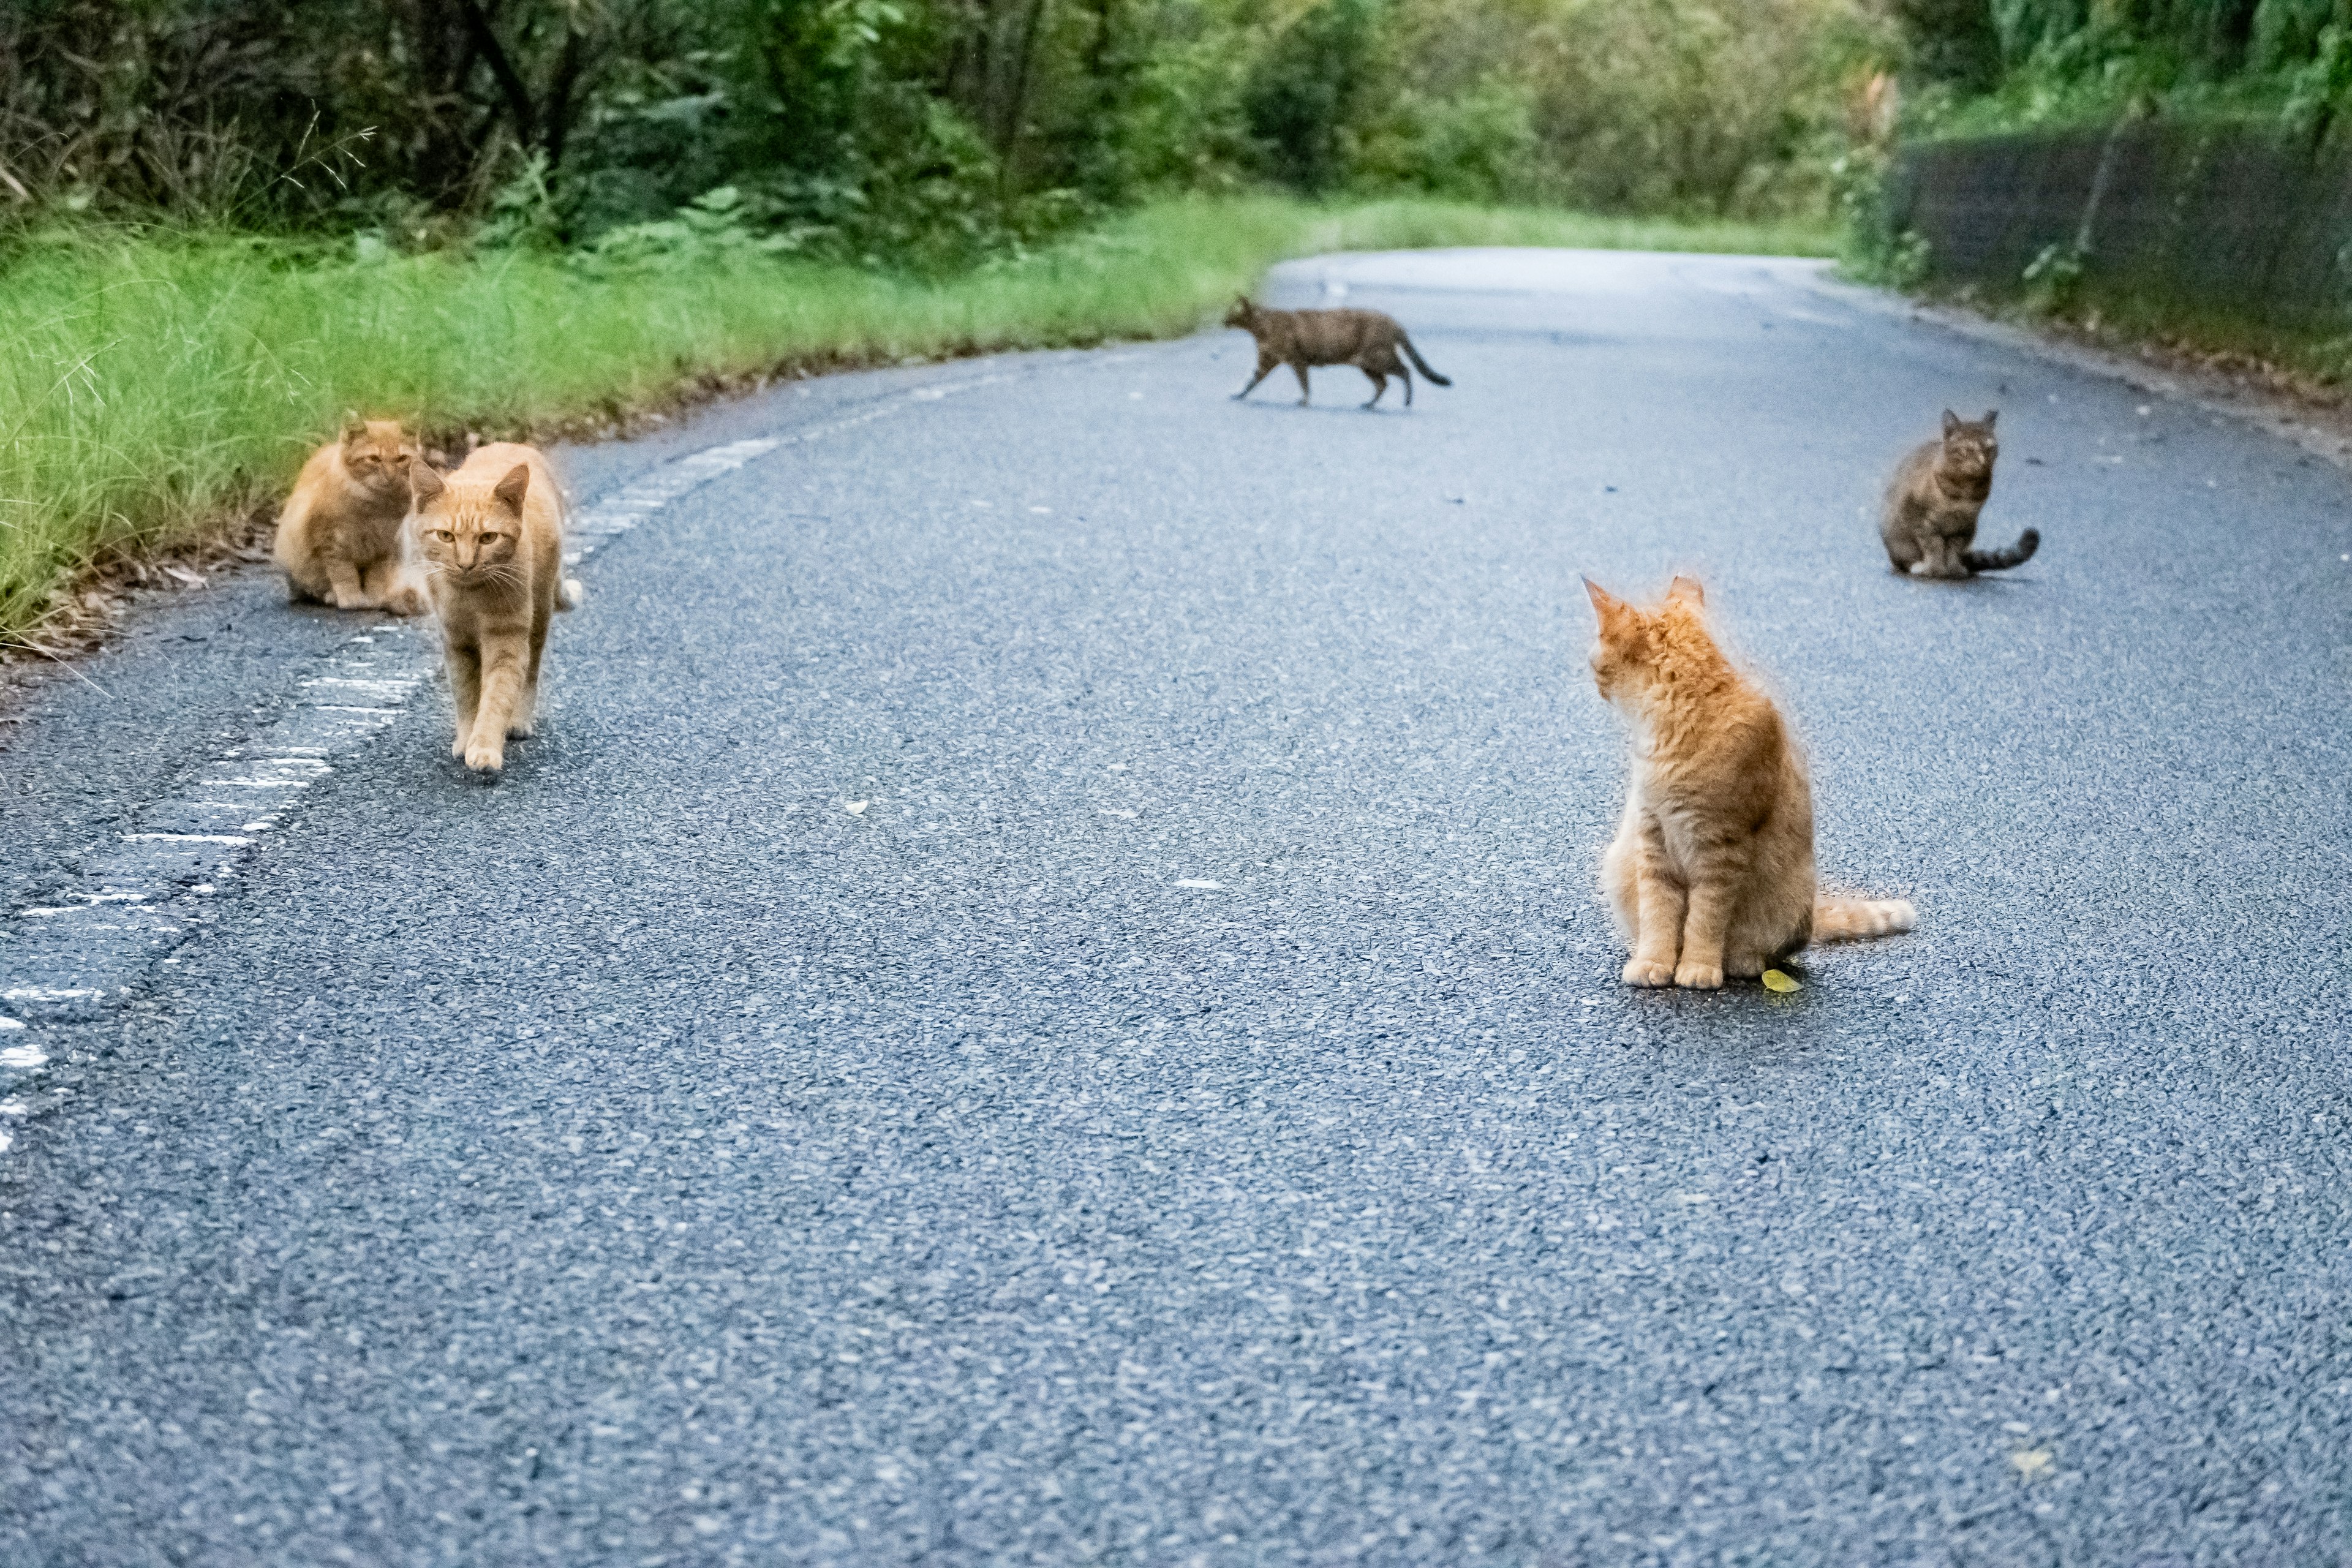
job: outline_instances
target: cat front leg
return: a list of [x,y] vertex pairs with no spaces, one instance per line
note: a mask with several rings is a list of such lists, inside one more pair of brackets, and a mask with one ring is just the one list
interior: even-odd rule
[[1675,984],[1685,988],[1717,989],[1723,985],[1725,972],[1725,946],[1738,884],[1723,868],[1713,868],[1695,879],[1689,892],[1682,935],[1679,962],[1672,976]]
[[379,601],[366,592],[360,572],[349,562],[339,558],[328,558],[321,562],[330,585],[329,602],[340,609],[351,610],[379,607]]
[[484,773],[502,769],[505,742],[520,710],[526,682],[527,652],[523,637],[508,636],[486,639],[482,649],[479,704],[463,756],[468,768]]
[[1632,858],[1635,886],[1634,952],[1621,973],[1625,984],[1646,987],[1663,987],[1673,983],[1685,921],[1686,895],[1684,886],[1671,872],[1664,852],[1664,837],[1654,819],[1646,817],[1641,825]]
[[1280,362],[1275,359],[1261,354],[1254,375],[1242,390],[1234,395],[1235,400],[1244,400]]
[[427,605],[424,590],[396,555],[380,560],[370,566],[362,577],[362,591],[373,605],[397,616],[411,616],[423,614]]
[[1961,562],[1950,536],[1932,532],[1924,539],[1921,558],[1909,568],[1913,575],[1934,580],[1951,580],[1968,577],[1969,573]]
[[445,644],[445,658],[450,684],[456,723],[451,754],[460,758],[466,757],[478,713],[481,685],[481,667],[478,648],[452,640]]
[[1646,866],[1641,870],[1638,892],[1639,928],[1634,952],[1621,973],[1625,984],[1656,989],[1675,983],[1679,936],[1684,921],[1686,896],[1680,884],[1664,876],[1653,874]]
[[530,640],[528,664],[524,673],[520,699],[507,729],[508,738],[529,738],[535,733],[535,719],[540,689],[540,675],[546,633],[546,621],[542,616],[536,626]]
[[1309,403],[1309,388],[1307,365],[1303,361],[1293,362],[1292,366],[1301,389],[1300,406],[1307,406]]

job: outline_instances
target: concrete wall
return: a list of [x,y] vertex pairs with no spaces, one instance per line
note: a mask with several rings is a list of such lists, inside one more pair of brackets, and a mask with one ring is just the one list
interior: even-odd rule
[[2095,292],[2114,285],[2186,309],[2212,309],[2272,325],[2304,328],[2352,323],[2352,158],[2247,128],[2194,128],[2140,123],[2110,130],[1999,137],[1913,145],[1898,160],[1887,194],[1895,227],[1916,231],[1928,242],[1931,279],[2015,291],[2024,271],[2048,246],[2070,247],[2080,255],[2084,284]]

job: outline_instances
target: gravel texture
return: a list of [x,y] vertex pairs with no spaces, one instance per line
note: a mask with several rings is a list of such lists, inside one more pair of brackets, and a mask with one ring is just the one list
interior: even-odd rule
[[[2336,1564],[2352,1541],[2347,1060],[2352,525],[2344,477],[2242,426],[1864,305],[1799,262],[1442,252],[1293,265],[1271,297],[1391,309],[1454,386],[1368,416],[1356,372],[1322,371],[1309,410],[1276,377],[1244,405],[1244,338],[997,361],[991,385],[926,402],[923,371],[844,378],[726,407],[653,444],[573,455],[584,494],[701,445],[783,432],[866,398],[910,405],[716,478],[588,563],[589,605],[554,628],[545,726],[487,786],[449,760],[438,684],[289,812],[188,942],[109,1016],[37,1029],[48,1057],[0,1159],[0,1559],[9,1564],[1156,1563]],[[1809,958],[1801,993],[1630,994],[1593,878],[1623,786],[1622,731],[1590,689],[1582,574],[1646,596],[1676,567],[1702,574],[1727,639],[1769,677],[1811,749],[1825,877],[1918,903],[1918,933]],[[9,754],[11,873],[135,810],[255,701],[246,653],[164,647],[168,619],[90,671],[116,699],[54,684]],[[2043,531],[2028,567],[1958,586],[1889,574],[1869,514],[1882,477],[1946,406],[2004,411],[1989,541]],[[215,605],[241,649],[338,635],[243,586]]]

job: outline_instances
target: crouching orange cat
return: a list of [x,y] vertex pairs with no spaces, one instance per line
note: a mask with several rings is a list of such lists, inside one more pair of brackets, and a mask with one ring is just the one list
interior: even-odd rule
[[426,602],[403,563],[399,538],[410,495],[409,467],[422,462],[419,450],[396,420],[362,420],[354,415],[337,440],[320,446],[307,460],[280,514],[274,552],[293,599],[321,601],[341,609],[383,609],[401,616],[421,614]]
[[530,446],[494,442],[476,449],[461,467],[443,477],[420,462],[410,467],[414,498],[409,524],[443,633],[446,668],[456,710],[455,754],[478,772],[500,770],[507,739],[532,733],[545,640],[553,612],[573,608],[583,596],[579,584],[562,577],[562,495],[544,456]]
[[1619,927],[1633,948],[1622,979],[1639,986],[1721,987],[1727,975],[1750,979],[1813,942],[1853,940],[1910,931],[1916,916],[1909,902],[1820,896],[1816,884],[1810,784],[1803,753],[1770,700],[1726,659],[1704,626],[1702,588],[1694,579],[1675,577],[1663,604],[1647,610],[1617,599],[1586,580],[1600,627],[1591,667],[1601,696],[1627,714],[1634,731],[1633,776],[1623,819],[1603,859],[1602,882]]

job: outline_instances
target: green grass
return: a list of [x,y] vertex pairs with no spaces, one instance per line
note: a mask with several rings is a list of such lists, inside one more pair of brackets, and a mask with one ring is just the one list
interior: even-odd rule
[[1327,251],[1463,245],[1542,245],[1828,255],[1833,237],[1822,226],[1666,223],[1403,201],[1319,207],[1271,199],[1174,202],[1144,209],[1056,248],[937,283],[743,254],[602,274],[539,254],[339,260],[252,238],[60,232],[19,244],[0,267],[0,637],[19,637],[51,608],[61,584],[105,556],[183,542],[276,496],[346,408],[395,414],[428,429],[529,430],[664,401],[696,376],[748,374],[791,363],[856,363],[1192,331],[1276,258]]

